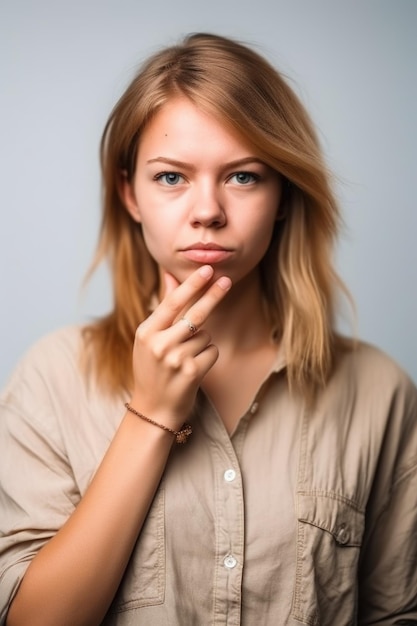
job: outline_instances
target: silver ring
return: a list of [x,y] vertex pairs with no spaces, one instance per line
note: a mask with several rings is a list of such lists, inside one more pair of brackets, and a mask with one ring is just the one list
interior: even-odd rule
[[197,328],[192,322],[185,317],[182,317],[181,320],[182,321],[186,323],[190,332],[193,334],[195,334],[196,333],[198,329]]

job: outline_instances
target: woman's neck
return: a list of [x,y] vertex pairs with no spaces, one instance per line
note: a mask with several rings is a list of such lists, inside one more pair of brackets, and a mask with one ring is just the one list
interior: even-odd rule
[[252,275],[247,277],[232,287],[228,295],[211,314],[204,326],[211,336],[213,343],[217,345],[220,350],[231,355],[254,350],[271,343],[272,328],[267,318],[258,275]]
[[235,285],[224,300],[212,313],[204,326],[211,336],[213,342],[219,350],[218,360],[206,375],[202,383],[202,388],[209,398],[220,416],[229,434],[234,431],[240,418],[249,408],[255,397],[258,390],[270,371],[276,358],[277,347],[272,340],[272,329],[265,314],[259,280],[252,279]]

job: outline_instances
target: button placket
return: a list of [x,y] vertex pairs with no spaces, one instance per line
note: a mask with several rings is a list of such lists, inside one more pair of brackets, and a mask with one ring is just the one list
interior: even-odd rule
[[228,438],[221,448],[216,449],[218,461],[216,476],[216,522],[217,556],[214,598],[216,608],[215,613],[221,623],[226,614],[229,623],[240,623],[242,579],[242,573],[244,554],[244,522],[243,489],[235,447]]

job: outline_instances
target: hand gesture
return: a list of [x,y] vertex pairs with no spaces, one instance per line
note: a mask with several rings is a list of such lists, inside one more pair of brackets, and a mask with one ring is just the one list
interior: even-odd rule
[[155,310],[138,328],[136,333],[133,354],[134,390],[131,402],[134,407],[149,417],[158,421],[175,430],[179,429],[191,412],[197,391],[203,378],[218,359],[218,348],[212,344],[209,334],[201,327],[213,310],[226,295],[231,286],[230,278],[223,276],[211,284],[214,269],[209,266],[202,266],[192,274],[180,285],[170,273],[165,275],[166,291],[162,301]]

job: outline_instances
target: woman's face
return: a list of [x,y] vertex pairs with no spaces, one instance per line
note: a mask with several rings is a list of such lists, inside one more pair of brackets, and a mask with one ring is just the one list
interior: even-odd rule
[[124,197],[127,208],[134,219],[142,224],[144,238],[150,253],[159,265],[172,274],[181,282],[201,264],[211,264],[215,270],[215,276],[228,275],[235,284],[243,278],[258,275],[256,268],[268,248],[277,214],[281,192],[281,181],[279,175],[261,161],[253,150],[236,134],[227,129],[214,118],[201,111],[186,97],[175,97],[166,103],[157,113],[143,132],[138,149],[136,172],[132,184],[125,183]]

